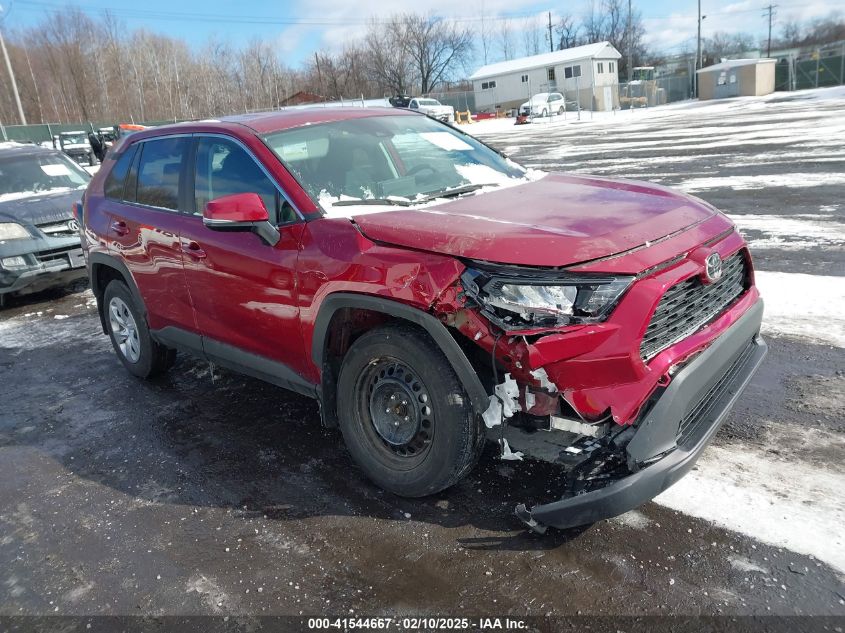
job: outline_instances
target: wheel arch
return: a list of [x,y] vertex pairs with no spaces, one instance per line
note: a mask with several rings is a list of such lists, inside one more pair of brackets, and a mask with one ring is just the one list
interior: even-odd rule
[[387,298],[351,293],[338,292],[327,296],[322,302],[315,322],[311,350],[313,362],[320,370],[321,377],[319,391],[322,418],[325,426],[337,426],[336,402],[337,396],[336,386],[338,367],[332,363],[333,356],[329,347],[336,326],[335,319],[345,311],[361,311],[381,318],[385,321],[403,321],[423,329],[443,353],[466,391],[476,413],[480,415],[489,406],[489,397],[469,359],[444,324],[435,317],[414,307]]
[[89,276],[91,287],[97,301],[101,324],[104,333],[108,333],[105,317],[105,310],[103,304],[103,297],[107,284],[114,280],[119,280],[125,283],[146,319],[147,310],[134,279],[125,264],[115,257],[102,253],[95,252],[89,254]]

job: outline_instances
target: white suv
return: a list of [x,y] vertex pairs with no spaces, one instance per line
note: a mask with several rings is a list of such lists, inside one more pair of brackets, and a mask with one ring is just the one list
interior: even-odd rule
[[534,95],[527,101],[520,106],[519,113],[523,115],[537,116],[544,117],[553,114],[563,114],[566,108],[564,98],[561,93],[554,92],[552,93],[539,93]]
[[427,115],[446,123],[454,121],[454,109],[452,106],[444,105],[435,99],[429,98],[412,98],[408,105],[409,109],[419,111]]

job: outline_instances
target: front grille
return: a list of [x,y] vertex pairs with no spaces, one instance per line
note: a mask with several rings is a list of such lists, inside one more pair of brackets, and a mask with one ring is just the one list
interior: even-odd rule
[[682,445],[694,434],[704,420],[714,404],[724,392],[727,385],[731,384],[754,350],[754,341],[752,338],[737,358],[728,368],[725,372],[704,395],[698,402],[681,420],[677,436],[677,444]]
[[41,251],[35,254],[36,259],[40,262],[47,263],[58,260],[68,261],[68,257],[72,251],[77,250],[74,248],[62,248],[60,249],[54,249]]
[[71,228],[71,220],[65,220],[63,221],[37,225],[37,228],[50,237],[73,237],[78,235],[78,229]]
[[642,360],[648,361],[661,351],[699,330],[719,315],[738,298],[743,294],[747,286],[747,266],[744,252],[740,251],[723,261],[723,275],[717,282],[704,285],[698,277],[679,283],[666,291],[652,317],[640,346]]

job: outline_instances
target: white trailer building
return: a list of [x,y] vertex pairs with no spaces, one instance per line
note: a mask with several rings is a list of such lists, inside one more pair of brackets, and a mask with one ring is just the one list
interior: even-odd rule
[[477,111],[505,110],[518,107],[532,95],[544,92],[561,92],[568,102],[578,100],[582,109],[609,110],[619,105],[618,86],[618,64],[621,54],[607,41],[485,65],[470,76],[473,86]]

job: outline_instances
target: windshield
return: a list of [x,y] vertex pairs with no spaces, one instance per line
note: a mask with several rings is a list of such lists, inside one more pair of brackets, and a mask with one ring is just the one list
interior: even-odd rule
[[439,101],[432,99],[421,99],[417,101],[419,105],[434,106],[439,106],[441,105]]
[[347,205],[353,200],[423,202],[425,198],[459,188],[517,183],[526,176],[526,170],[474,139],[427,117],[387,115],[312,125],[266,135],[266,142],[312,197],[331,215],[330,207]]
[[81,132],[79,133],[74,133],[60,136],[61,142],[66,145],[84,144],[88,142],[87,135]]
[[56,154],[28,154],[30,155],[0,158],[0,201],[30,196],[39,193],[75,190],[87,186],[90,176],[62,155]]
[[549,94],[550,93],[539,93],[530,98],[532,102],[546,102],[548,98]]

